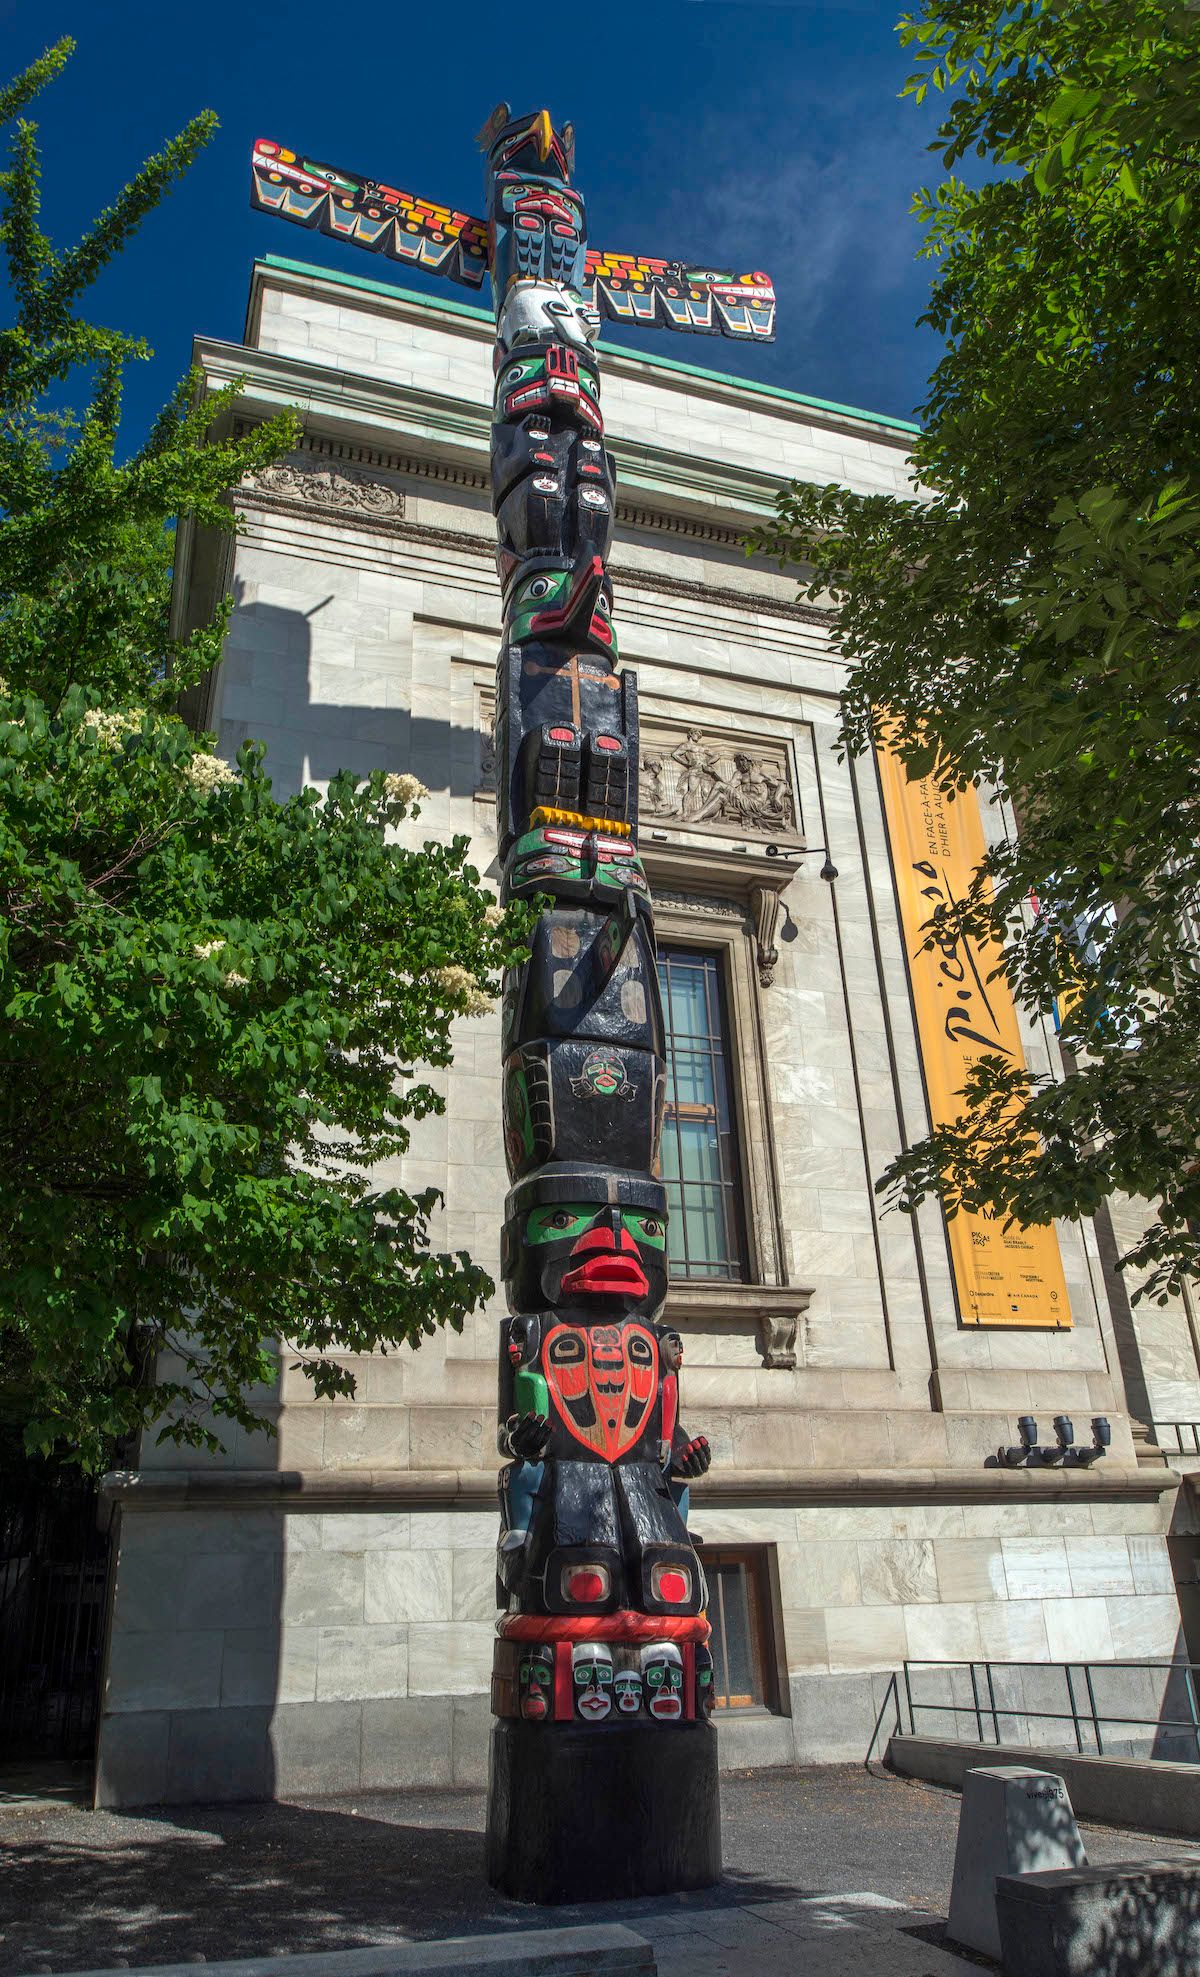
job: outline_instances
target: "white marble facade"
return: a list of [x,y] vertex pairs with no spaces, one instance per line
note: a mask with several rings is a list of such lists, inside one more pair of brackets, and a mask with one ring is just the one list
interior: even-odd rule
[[[662,338],[644,354],[609,353],[603,401],[623,502],[611,564],[623,662],[638,667],[643,727],[664,760],[696,729],[713,759],[765,761],[777,791],[762,819],[735,802],[686,820],[661,779],[650,786],[642,843],[659,901],[659,936],[721,954],[731,1015],[751,1283],[674,1287],[669,1308],[685,1333],[684,1418],[713,1442],[714,1469],[694,1493],[693,1523],[708,1545],[754,1546],[766,1589],[774,1707],[721,1716],[727,1763],[861,1759],[890,1676],[908,1658],[1044,1663],[1171,1656],[1180,1620],[1164,1538],[1175,1482],[1126,1404],[1141,1366],[1136,1336],[1091,1228],[1059,1230],[1074,1320],[1069,1333],[968,1331],[958,1324],[940,1215],[880,1216],[870,1180],[925,1120],[923,1087],[874,765],[837,760],[839,666],[821,610],[795,602],[795,582],[745,555],[740,539],[789,476],[905,492],[908,428],[690,368],[681,358],[720,362],[720,345]],[[294,1370],[281,1372],[277,1441],[238,1436],[218,1462],[151,1447],[113,1495],[121,1515],[97,1790],[109,1805],[481,1780],[485,1770],[493,1610],[495,1340],[501,1292],[485,1313],[415,1351],[358,1360],[355,1403],[319,1404]],[[176,585],[181,624],[231,588],[237,600],[224,660],[197,715],[231,756],[248,735],[263,739],[279,790],[375,767],[414,772],[432,789],[414,837],[468,832],[479,870],[497,875],[487,727],[500,622],[487,483],[491,329],[479,311],[417,298],[386,283],[272,260],[255,267],[245,348],[199,339],[195,357],[211,389],[241,376],[240,418],[295,404],[305,421],[303,450],[241,493],[242,532],[232,546],[183,531]],[[497,1271],[505,1177],[499,1119],[498,1017],[460,1023],[445,1116],[422,1123],[396,1178],[446,1195],[435,1237]],[[1111,1454],[1090,1471],[1031,1474],[984,1466],[1026,1411],[1112,1423]],[[1194,1357],[1179,1408],[1200,1416]],[[1026,1036],[1031,1062],[1052,1060],[1052,1036]]]

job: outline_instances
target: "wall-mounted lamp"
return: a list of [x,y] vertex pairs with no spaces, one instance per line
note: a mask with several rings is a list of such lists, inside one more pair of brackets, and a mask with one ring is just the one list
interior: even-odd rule
[[1094,1444],[1089,1448],[1075,1450],[1074,1459],[1079,1465],[1088,1466],[1102,1458],[1111,1444],[1111,1426],[1106,1417],[1094,1417],[1091,1424]]
[[1054,1418],[1055,1446],[1038,1446],[1037,1418],[1027,1415],[1019,1418],[1017,1425],[1021,1446],[1000,1447],[997,1452],[997,1459],[1001,1466],[1090,1466],[1104,1455],[1111,1442],[1111,1427],[1106,1417],[1095,1417],[1092,1422],[1093,1445],[1089,1448],[1076,1448],[1074,1425],[1070,1417],[1063,1414]]

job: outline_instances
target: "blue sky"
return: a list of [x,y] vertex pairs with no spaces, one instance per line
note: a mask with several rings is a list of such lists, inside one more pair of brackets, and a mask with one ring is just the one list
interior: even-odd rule
[[[222,128],[195,168],[96,287],[93,317],[143,334],[157,353],[130,378],[126,428],[133,443],[187,364],[192,333],[240,339],[252,259],[273,252],[389,280],[392,265],[248,210],[248,153],[260,135],[468,210],[481,211],[481,162],[473,137],[499,97],[576,123],[577,181],[587,200],[593,245],[770,271],[779,295],[779,338],[771,349],[652,331],[635,340],[663,354],[894,416],[911,416],[940,348],[929,332],[914,329],[929,283],[907,208],[913,187],[934,175],[927,114],[896,98],[907,67],[893,30],[900,0],[552,0],[502,7],[471,0],[357,9],[305,0],[267,7],[226,0],[187,10],[132,0],[0,0],[0,46],[10,75],[64,32],[79,42],[73,64],[36,107],[45,153],[43,223],[59,245],[73,238],[149,154],[201,107],[216,110]],[[474,301],[468,291],[404,274],[404,285]]]

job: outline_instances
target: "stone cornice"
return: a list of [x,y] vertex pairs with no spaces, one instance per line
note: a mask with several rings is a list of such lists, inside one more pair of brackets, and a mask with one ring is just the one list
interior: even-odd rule
[[[1169,1469],[1143,1470],[1100,1465],[1080,1470],[914,1469],[713,1470],[690,1486],[697,1505],[759,1507],[801,1505],[855,1505],[1102,1502],[1156,1500],[1179,1485],[1179,1476]],[[497,1472],[480,1470],[222,1471],[113,1471],[101,1480],[104,1501],[124,1510],[160,1510],[268,1507],[329,1510],[456,1507],[495,1510]]]
[[[437,459],[473,469],[485,486],[490,452],[491,406],[392,380],[364,376],[330,366],[200,336],[193,344],[193,358],[212,391],[242,380],[238,411],[241,417],[264,418],[290,407],[325,430],[367,444],[394,449],[398,458]],[[627,511],[636,526],[651,528],[689,520],[716,531],[714,539],[730,543],[773,512],[781,477],[752,469],[719,464],[646,442],[611,437],[607,440],[616,458]]]
[[[674,338],[668,333],[636,349],[601,339],[598,347],[607,370],[666,391],[684,391],[689,397],[770,416],[817,430],[863,438],[906,455],[920,432],[914,423],[796,393],[666,356],[664,349],[700,351],[713,340],[691,336]],[[491,311],[453,301],[447,296],[426,296],[352,272],[350,268],[328,270],[270,254],[254,264],[246,322],[246,342],[253,343],[260,332],[262,296],[266,288],[346,307],[349,292],[356,310],[426,327],[490,349],[495,338]]]

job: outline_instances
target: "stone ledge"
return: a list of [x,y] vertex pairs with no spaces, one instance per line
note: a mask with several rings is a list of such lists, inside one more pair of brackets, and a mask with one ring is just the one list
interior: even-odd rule
[[[1060,1775],[1067,1786],[1075,1816],[1134,1830],[1194,1839],[1200,1827],[1200,1765],[1165,1760],[1083,1755],[1041,1746],[995,1745],[896,1733],[889,1739],[887,1762],[898,1774],[961,1790],[966,1771],[977,1767],[1010,1764]],[[1095,1667],[1122,1667],[1121,1663],[1096,1663]],[[1150,1665],[1134,1662],[1134,1669]]]
[[[493,1973],[493,1977],[599,1977],[603,1973],[628,1973],[630,1977],[654,1977],[656,1963],[650,1942],[622,1924],[523,1930],[330,1952],[316,1952],[210,1963],[205,1967],[212,1977],[434,1977],[434,1972],[459,1977],[465,1972]],[[194,1964],[142,1966],[139,1977],[194,1977]],[[112,1973],[74,1973],[74,1977],[112,1977]]]
[[[900,1469],[728,1470],[699,1479],[691,1485],[694,1502],[700,1506],[837,1505],[919,1503],[1035,1503],[1155,1500],[1179,1484],[1171,1471],[1148,1472],[1114,1466],[1105,1470]],[[111,1471],[101,1481],[104,1500],[123,1509],[278,1505],[328,1509],[490,1507],[496,1504],[496,1471],[357,1470],[352,1471],[176,1470]]]
[[665,1315],[668,1322],[682,1325],[718,1321],[725,1327],[754,1328],[762,1361],[766,1368],[791,1371],[797,1369],[797,1336],[800,1317],[806,1312],[813,1293],[811,1288],[716,1281],[710,1283],[676,1281],[669,1284]]

